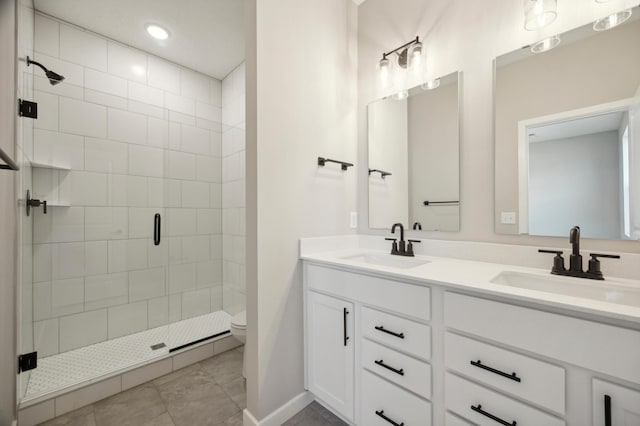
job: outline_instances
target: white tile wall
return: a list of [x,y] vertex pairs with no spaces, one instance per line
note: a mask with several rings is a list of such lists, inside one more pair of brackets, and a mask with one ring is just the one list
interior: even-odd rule
[[103,106],[64,97],[60,97],[60,131],[63,132],[99,138],[107,138],[107,109]]
[[60,328],[59,335],[60,352],[63,352],[107,340],[107,309],[101,309],[68,316],[59,317]]
[[138,302],[109,308],[108,313],[108,338],[111,339],[145,330],[147,329],[147,300]]
[[219,144],[222,155],[222,174],[215,178],[222,180],[222,191],[211,195],[221,200],[222,211],[221,218],[218,210],[198,210],[198,230],[213,230],[221,227],[223,236],[222,241],[212,239],[212,255],[222,247],[222,268],[223,284],[221,290],[224,310],[233,315],[245,309],[245,212],[245,123],[244,107],[245,91],[245,67],[243,63],[223,80],[221,89],[223,133]]
[[66,25],[61,25],[59,34],[60,40],[60,58],[70,62],[103,71],[107,70],[107,41],[91,34]]
[[[71,168],[67,173],[40,169],[34,175],[34,189],[44,197],[71,207],[52,207],[46,216],[37,210],[33,215],[33,279],[37,282],[28,288],[29,314],[37,324],[33,329],[36,349],[47,355],[69,350],[222,308],[222,178],[222,82],[97,35],[41,15],[35,15],[35,53],[30,54],[66,77],[63,83],[54,87],[37,70],[33,97],[39,104],[39,120],[29,122],[34,143],[28,147],[37,162]],[[153,244],[153,219],[156,212],[162,215],[162,242],[158,247]]]

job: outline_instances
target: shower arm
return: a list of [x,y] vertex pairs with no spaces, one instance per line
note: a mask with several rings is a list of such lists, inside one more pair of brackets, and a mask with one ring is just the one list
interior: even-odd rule
[[37,66],[41,68],[45,73],[49,72],[49,70],[41,64],[38,62],[31,60],[29,56],[27,56],[27,66],[31,65],[32,64]]

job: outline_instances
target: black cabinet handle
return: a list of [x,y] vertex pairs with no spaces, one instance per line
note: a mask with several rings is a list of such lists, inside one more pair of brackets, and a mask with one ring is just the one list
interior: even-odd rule
[[477,367],[491,372],[496,374],[507,378],[513,380],[517,382],[521,382],[521,378],[517,377],[517,374],[514,372],[510,374],[504,372],[485,365],[481,363],[481,359],[477,361],[470,361],[470,364]]
[[604,408],[605,422],[605,426],[612,426],[611,404],[611,396],[605,394],[604,397]]
[[347,335],[347,316],[349,313],[350,312],[346,309],[348,308],[343,308],[343,323],[344,331],[343,329],[344,344],[345,348],[347,345],[347,341],[348,343],[349,338]]
[[393,372],[402,376],[404,376],[404,371],[401,367],[401,369],[396,369],[384,363],[385,362],[381,359],[382,360],[375,360],[374,363],[389,370]]
[[156,213],[154,219],[154,245],[158,246],[160,244],[161,238],[161,215],[158,213]]
[[481,414],[505,426],[515,426],[518,424],[515,420],[510,423],[488,412],[483,410],[481,405],[479,403],[477,407],[476,407],[472,405],[471,408],[472,410]]
[[382,326],[375,326],[374,328],[379,331],[392,335],[399,338],[403,339],[405,338],[404,333],[397,333],[386,329]]
[[378,410],[380,411],[375,411],[376,415],[377,415],[385,420],[391,424],[395,426],[404,426],[404,422],[400,423],[398,423],[391,419],[385,415],[384,414],[384,410]]

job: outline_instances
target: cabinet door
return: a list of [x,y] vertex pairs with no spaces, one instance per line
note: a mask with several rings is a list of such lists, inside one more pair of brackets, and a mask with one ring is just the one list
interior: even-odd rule
[[354,404],[354,365],[353,304],[339,299],[309,291],[307,302],[308,363],[307,368],[309,390],[318,398],[349,420],[353,420]]
[[596,379],[593,379],[593,426],[640,426],[640,391],[631,389]]

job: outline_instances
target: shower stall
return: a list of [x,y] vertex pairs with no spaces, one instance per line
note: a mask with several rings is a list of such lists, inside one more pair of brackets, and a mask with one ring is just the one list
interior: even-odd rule
[[21,165],[18,188],[19,208],[20,315],[19,348],[23,355],[37,351],[37,368],[20,374],[20,399],[24,405],[150,362],[187,347],[228,335],[230,318],[244,309],[244,66],[241,62],[222,81],[36,11],[21,1],[19,22],[34,22],[33,27],[19,27],[19,56],[30,60],[19,63],[19,96],[38,103],[37,119],[19,118],[18,153]]

